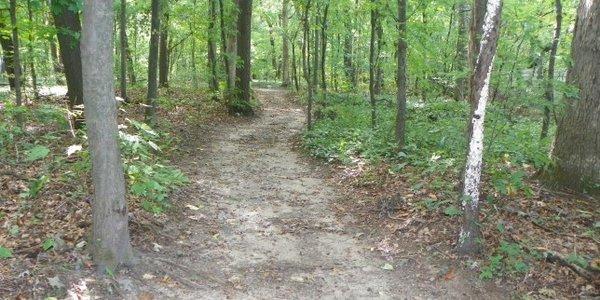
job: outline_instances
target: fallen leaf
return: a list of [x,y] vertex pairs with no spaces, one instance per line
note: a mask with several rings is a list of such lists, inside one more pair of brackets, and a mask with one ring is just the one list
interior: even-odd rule
[[385,270],[392,271],[390,270],[394,270],[394,269],[393,265],[389,264],[390,263],[385,263],[381,268]]

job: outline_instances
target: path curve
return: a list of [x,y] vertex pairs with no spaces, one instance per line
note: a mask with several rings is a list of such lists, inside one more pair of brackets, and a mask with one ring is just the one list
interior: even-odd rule
[[[256,92],[263,106],[259,117],[236,124],[222,124],[210,129],[209,139],[199,142],[191,137],[186,143],[192,148],[190,157],[182,157],[180,164],[191,176],[193,184],[172,197],[174,201],[193,206],[184,211],[186,222],[164,229],[160,253],[146,252],[146,268],[140,273],[169,277],[158,284],[147,284],[142,289],[160,298],[193,299],[408,299],[421,298],[478,298],[471,289],[458,290],[447,285],[430,282],[428,274],[414,274],[410,263],[388,262],[371,249],[375,246],[344,221],[337,218],[330,207],[333,201],[342,195],[326,182],[313,166],[292,149],[292,139],[299,134],[304,125],[304,112],[299,107],[289,103],[284,90],[260,90]],[[389,263],[395,267],[392,271],[384,266]]]

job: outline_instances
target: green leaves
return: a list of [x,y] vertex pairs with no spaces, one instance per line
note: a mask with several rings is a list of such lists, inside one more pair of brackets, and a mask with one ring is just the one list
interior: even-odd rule
[[44,146],[40,145],[37,145],[32,148],[26,151],[26,161],[30,162],[42,159],[46,157],[50,153],[50,149]]
[[462,211],[457,208],[456,206],[452,205],[450,205],[444,209],[444,214],[450,217],[453,217],[462,215]]
[[11,250],[2,246],[0,246],[0,259],[4,259],[11,258],[13,255]]
[[42,249],[45,251],[47,251],[53,248],[54,248],[55,244],[55,240],[52,238],[47,238],[42,244]]

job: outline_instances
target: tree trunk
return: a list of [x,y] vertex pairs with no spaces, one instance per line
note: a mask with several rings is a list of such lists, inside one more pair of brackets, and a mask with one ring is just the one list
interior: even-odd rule
[[168,41],[169,37],[169,23],[168,0],[161,0],[161,12],[162,14],[160,30],[159,55],[159,87],[168,87],[169,65],[169,45]]
[[72,110],[75,106],[83,104],[83,94],[82,69],[80,45],[79,39],[73,37],[81,32],[81,26],[79,14],[70,9],[71,4],[61,0],[52,0],[52,6],[56,8],[51,10],[53,14],[55,25],[57,29],[57,34],[59,42],[60,55],[63,63],[67,83],[69,102],[69,108]]
[[[469,62],[468,66],[471,71],[475,70],[479,51],[480,51],[480,42],[483,30],[484,19],[488,0],[475,0],[471,10],[471,19],[469,33],[469,41],[468,58]],[[470,73],[469,87],[475,86],[475,82],[474,73]],[[474,96],[475,91],[469,90],[469,97],[470,101],[477,101],[477,97]],[[475,102],[470,103],[472,111],[475,109]]]
[[370,23],[371,33],[370,37],[369,58],[369,91],[371,110],[371,125],[374,129],[376,125],[376,85],[375,81],[377,64],[376,52],[377,28],[377,20],[378,16],[377,7],[379,3],[375,0],[371,0]]
[[292,58],[291,56],[292,62],[292,72],[294,84],[296,92],[300,91],[299,90],[299,84],[297,67],[296,58],[296,35],[294,35],[291,44]]
[[21,66],[20,57],[19,42],[17,20],[17,7],[16,0],[10,0],[10,14],[12,29],[12,38],[14,47],[13,52],[14,76],[14,89],[16,98],[16,105],[19,106],[22,104],[21,83]]
[[407,48],[406,31],[407,33],[406,14],[407,0],[398,0],[398,31],[397,54],[397,104],[396,127],[396,138],[399,149],[403,149],[405,145],[405,125],[407,112],[406,99],[406,78],[407,56]]
[[209,71],[210,69],[209,80],[209,87],[212,92],[218,92],[219,88],[217,73],[216,45],[215,38],[216,35],[215,30],[215,26],[217,15],[216,6],[214,0],[209,0],[209,12],[208,35],[207,42],[208,54],[207,52]]
[[232,94],[235,86],[235,58],[237,49],[235,42],[235,35],[230,33],[229,27],[225,26],[225,11],[224,0],[219,0],[220,28],[221,26],[221,52],[223,57],[223,61],[226,75],[227,75],[226,82],[227,90],[229,94]]
[[345,74],[349,82],[352,89],[356,89],[357,85],[357,80],[356,71],[353,60],[353,46],[354,40],[352,32],[352,28],[350,26],[346,26],[346,30],[347,32],[344,38],[344,54],[343,52],[344,68]]
[[579,97],[565,99],[565,108],[557,121],[557,131],[552,155],[555,161],[554,179],[560,184],[579,192],[584,191],[598,193],[600,184],[600,52],[598,48],[598,38],[600,34],[600,1],[581,1],[578,10],[571,50],[572,64],[567,75],[567,83],[577,87],[579,91]]
[[83,65],[83,86],[89,147],[92,160],[92,175],[94,187],[94,195],[92,211],[93,217],[91,247],[94,260],[99,267],[101,271],[112,270],[122,265],[130,265],[133,255],[129,237],[127,205],[125,199],[125,183],[118,139],[117,108],[114,95],[113,68],[113,38],[112,29],[114,22],[112,1],[105,1],[85,0],[84,25],[82,35],[81,46]]
[[14,79],[14,62],[13,57],[14,49],[13,40],[11,34],[10,24],[5,23],[4,18],[0,18],[0,43],[2,47],[3,55],[3,60],[5,64],[5,69],[11,91],[14,91],[15,84]]
[[[38,87],[36,70],[35,65],[35,55],[33,46],[35,38],[31,30],[29,32],[28,50],[29,58],[29,66],[31,71],[32,91],[33,89],[34,98],[37,99],[39,98],[39,94]],[[31,0],[27,0],[27,4],[28,18],[30,24],[33,24],[33,11],[31,5]]]
[[126,30],[127,19],[126,14],[126,0],[121,0],[120,23],[120,87],[121,97],[126,101],[128,100],[127,93],[127,53]]
[[152,0],[151,5],[151,29],[148,64],[148,79],[147,102],[146,113],[145,111],[146,122],[153,124],[155,123],[156,101],[158,94],[157,76],[158,58],[160,20],[161,0]]
[[548,131],[550,124],[550,109],[554,104],[554,75],[556,56],[557,51],[559,42],[562,25],[562,5],[561,0],[555,0],[555,4],[556,24],[551,47],[550,52],[548,68],[548,75],[545,92],[545,96],[547,103],[544,109],[544,116],[542,124],[541,137],[542,139],[547,137]]
[[327,39],[328,18],[329,4],[329,0],[325,5],[321,27],[321,38],[320,42],[321,46],[321,54],[320,58],[321,68],[321,87],[324,97],[327,89],[326,76],[326,61]]
[[269,16],[265,15],[264,17],[266,24],[267,22],[269,36],[269,40],[271,48],[271,62],[273,70],[275,74],[275,79],[277,79],[280,77],[278,64],[277,61],[277,56],[274,31],[273,25],[270,19],[269,20]]
[[[194,89],[198,89],[199,87],[198,76],[197,72],[196,59],[196,38],[193,34],[195,26],[194,22],[190,22],[189,25],[191,34],[192,32],[191,40],[192,38],[191,45],[191,56],[192,78],[192,85]],[[193,1],[193,5],[194,13],[196,10],[196,0]]]
[[286,87],[290,85],[290,72],[289,59],[290,61],[289,52],[289,42],[288,23],[289,19],[288,12],[289,0],[283,0],[282,7],[281,15],[282,33],[282,67],[281,65],[282,73],[282,86]]
[[[53,75],[55,78],[56,83],[60,85],[64,85],[64,82],[61,77],[64,72],[62,64],[58,56],[58,51],[55,37],[51,36],[52,37],[48,37],[49,49],[50,58],[52,66],[53,71],[54,71]],[[43,2],[47,5],[48,9],[47,8],[48,13],[45,14],[44,19],[44,25],[48,27],[54,27],[54,26],[50,11],[51,9],[51,0],[46,0]]]
[[236,69],[236,91],[238,94],[235,102],[230,104],[230,112],[236,114],[249,115],[253,115],[253,109],[251,105],[251,92],[250,88],[251,78],[251,34],[252,12],[252,0],[238,0],[239,11],[237,25],[238,30],[237,37],[237,54],[241,60],[241,64]]
[[132,52],[129,46],[128,38],[126,36],[125,41],[126,44],[125,49],[127,57],[127,75],[129,79],[129,81],[131,85],[135,85],[137,81],[135,73],[134,62]]
[[308,95],[307,114],[307,124],[308,130],[312,130],[312,116],[313,94],[314,90],[313,83],[311,79],[311,73],[310,64],[311,60],[310,49],[311,45],[310,40],[310,24],[309,15],[311,3],[311,0],[308,0],[306,4],[304,13],[303,18],[303,33],[302,56],[303,74],[307,84]]
[[489,0],[485,14],[482,38],[483,42],[480,45],[471,88],[472,92],[470,101],[476,104],[471,120],[472,128],[466,165],[464,173],[464,179],[463,194],[461,199],[463,208],[463,221],[458,240],[458,252],[465,255],[480,253],[481,248],[480,240],[481,234],[479,227],[479,210],[480,192],[483,151],[484,123],[486,108],[489,97],[489,91],[490,79],[497,46],[502,6],[502,0]]
[[467,47],[467,31],[469,19],[468,15],[469,9],[469,4],[465,1],[464,1],[457,5],[458,13],[458,28],[455,61],[453,66],[453,70],[459,71],[459,75],[456,77],[454,95],[456,101],[465,100],[468,94],[467,77],[465,66],[467,65],[467,57],[466,53]]

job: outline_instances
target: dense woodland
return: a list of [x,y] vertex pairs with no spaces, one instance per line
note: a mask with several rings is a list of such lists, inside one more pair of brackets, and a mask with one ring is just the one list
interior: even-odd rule
[[[390,235],[402,245],[411,241],[424,252],[437,251],[483,281],[506,287],[517,298],[598,297],[600,270],[600,1],[592,0],[387,0],[118,0],[7,0],[0,2],[1,83],[0,110],[0,278],[0,294],[17,295],[36,285],[41,287],[29,296],[65,295],[65,286],[60,281],[17,279],[18,270],[54,279],[45,268],[82,255],[85,266],[111,276],[135,262],[134,249],[141,249],[139,219],[176,221],[178,204],[169,199],[173,193],[195,182],[179,159],[190,143],[184,132],[260,118],[271,111],[258,95],[266,90],[286,90],[285,100],[304,108],[304,126],[296,142],[302,155],[330,168],[330,176],[347,195],[341,206],[365,219],[367,228],[394,229]],[[201,147],[193,147],[194,155],[202,156]]]

